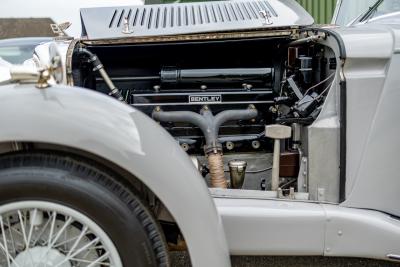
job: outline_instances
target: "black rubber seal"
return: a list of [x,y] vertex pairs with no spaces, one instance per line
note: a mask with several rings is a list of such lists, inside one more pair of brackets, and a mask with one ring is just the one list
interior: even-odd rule
[[346,160],[347,146],[346,131],[347,133],[347,99],[346,80],[340,82],[340,126],[341,124],[340,131],[340,169],[339,202],[344,202],[346,198],[346,168],[347,164]]

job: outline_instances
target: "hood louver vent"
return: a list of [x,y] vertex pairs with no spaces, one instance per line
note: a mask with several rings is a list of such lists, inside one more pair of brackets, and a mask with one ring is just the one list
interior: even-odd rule
[[255,1],[253,2],[224,2],[210,3],[198,3],[190,5],[147,6],[132,8],[116,8],[113,12],[109,24],[109,28],[120,28],[126,18],[130,26],[134,27],[145,27],[148,29],[154,29],[191,26],[202,24],[236,22],[251,20],[259,20],[263,21],[264,19],[260,12],[267,11],[271,14],[271,19],[278,16],[274,9],[271,7],[267,1]]
[[89,39],[112,38],[119,38],[131,36],[148,36],[182,34],[239,30],[288,26],[294,26],[309,25],[313,23],[312,18],[293,0],[237,0],[233,1],[203,2],[196,3],[174,4],[154,5],[110,8],[97,8],[81,9],[81,15],[83,26],[83,30]]

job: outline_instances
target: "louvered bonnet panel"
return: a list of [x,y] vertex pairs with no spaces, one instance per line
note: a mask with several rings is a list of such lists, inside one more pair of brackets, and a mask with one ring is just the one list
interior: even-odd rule
[[83,25],[83,35],[87,35],[88,39],[122,38],[136,36],[147,36],[170,35],[228,31],[270,28],[278,28],[296,26],[308,26],[313,24],[313,19],[295,0],[235,0],[233,1],[215,1],[178,4],[145,5],[141,6],[94,8],[81,9],[81,17]]

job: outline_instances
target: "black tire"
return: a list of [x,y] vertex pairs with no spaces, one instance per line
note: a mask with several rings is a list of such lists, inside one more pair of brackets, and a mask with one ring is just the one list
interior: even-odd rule
[[0,205],[27,200],[42,200],[64,205],[76,210],[90,218],[108,234],[118,251],[124,267],[139,266],[169,266],[168,254],[163,235],[152,215],[133,190],[125,185],[114,175],[108,170],[88,160],[61,154],[44,152],[24,153],[9,154],[0,156]]

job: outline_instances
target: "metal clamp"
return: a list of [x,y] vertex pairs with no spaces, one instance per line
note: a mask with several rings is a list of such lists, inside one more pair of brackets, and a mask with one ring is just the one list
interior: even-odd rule
[[264,25],[271,25],[273,24],[273,20],[272,22],[271,17],[272,17],[270,11],[266,10],[263,10],[259,11],[260,14],[265,20],[263,24]]
[[125,34],[132,34],[134,31],[130,29],[129,24],[129,20],[126,16],[124,19],[123,26],[123,28],[122,33]]

